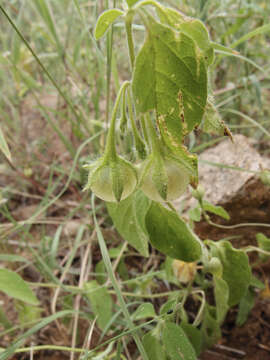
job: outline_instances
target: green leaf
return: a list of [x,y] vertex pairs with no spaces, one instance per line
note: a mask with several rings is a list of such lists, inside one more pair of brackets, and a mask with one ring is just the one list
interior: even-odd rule
[[126,4],[127,3],[129,7],[131,7],[139,1],[140,0],[126,0]]
[[227,284],[226,281],[221,278],[217,276],[214,276],[214,291],[216,307],[216,316],[217,322],[221,324],[223,321],[226,315],[229,308],[228,306],[229,294],[229,289]]
[[0,129],[0,151],[4,152],[3,153],[10,162],[11,160],[11,155],[7,144],[3,133],[1,129],[1,126]]
[[141,191],[137,191],[127,198],[119,203],[107,203],[108,212],[112,219],[116,228],[120,234],[131,245],[144,256],[148,256],[148,237],[147,232],[145,226],[145,216],[147,212],[151,202]]
[[200,330],[194,326],[188,323],[184,322],[181,323],[181,328],[183,329],[197,354],[198,356],[201,352],[202,346],[202,334]]
[[94,35],[97,40],[101,38],[118,17],[124,14],[123,11],[122,11],[118,9],[111,9],[104,11],[99,17],[96,25]]
[[257,288],[261,290],[264,290],[265,288],[265,284],[252,274],[250,285],[251,286]]
[[5,254],[0,254],[0,261],[11,262],[28,262],[26,263],[30,262],[25,258],[24,257],[19,255]]
[[171,322],[166,322],[162,331],[162,338],[166,351],[170,357],[171,360],[196,360],[197,358],[195,351],[182,328]]
[[162,23],[168,24],[177,30],[182,32],[191,38],[201,50],[204,54],[205,61],[209,65],[213,63],[214,57],[214,51],[209,36],[208,31],[204,24],[200,20],[189,17],[171,8],[167,8],[163,7],[162,10],[157,8],[157,12]]
[[257,35],[263,34],[267,32],[270,32],[270,24],[266,24],[266,25],[261,26],[250,32],[246,34],[240,38],[232,44],[231,45],[232,48],[234,48],[243,42]]
[[[256,238],[258,245],[259,248],[265,251],[266,251],[270,252],[270,238],[268,238],[262,233],[258,233],[257,235],[256,233]],[[260,258],[262,262],[266,262],[270,257],[270,255],[259,253],[259,258]]]
[[0,291],[2,291],[8,295],[8,296],[28,303],[33,305],[37,305],[40,303],[39,302],[35,295],[30,288],[26,282],[16,273],[12,271],[5,269],[0,269]]
[[152,18],[148,17],[149,22],[148,27],[148,34],[144,44],[136,59],[132,84],[136,105],[139,113],[144,113],[151,110],[156,110],[159,129],[162,136],[168,147],[175,150],[182,146],[183,136],[192,131],[194,127],[200,123],[203,115],[207,97],[207,75],[206,66],[203,55],[198,47],[190,37],[165,25],[160,24]]
[[142,340],[142,342],[149,359],[162,360],[167,360],[167,358],[165,352],[158,335],[156,329],[155,329],[145,334]]
[[168,210],[160,204],[153,201],[145,217],[145,222],[150,241],[153,246],[160,251],[170,257],[188,262],[192,262],[200,259],[202,252],[202,247],[200,241],[187,224],[174,212]]
[[246,321],[250,312],[252,309],[255,303],[256,294],[254,290],[252,289],[248,289],[245,295],[241,300],[239,304],[239,308],[236,320],[236,325],[238,326],[242,326]]
[[189,218],[194,221],[197,222],[199,222],[201,219],[201,208],[198,206],[188,211]]
[[216,310],[214,306],[207,305],[205,308],[201,330],[203,338],[203,347],[204,349],[208,347],[210,347],[217,343],[221,336],[221,332],[219,323],[218,322],[215,317]]
[[177,305],[177,299],[171,299],[169,300],[161,306],[160,311],[160,315],[164,315],[169,311],[174,310],[176,305]]
[[230,130],[229,129],[225,124],[222,119],[218,111],[212,102],[208,101],[207,102],[203,119],[202,126],[202,130],[207,133],[211,134],[220,135],[226,135],[231,136]]
[[106,287],[101,287],[98,283],[94,280],[84,284],[84,289],[86,297],[89,299],[91,306],[92,310],[97,318],[97,323],[99,327],[103,330],[106,326],[112,317],[112,312],[113,302],[111,297]]
[[246,292],[251,280],[251,271],[247,254],[244,251],[233,248],[231,244],[227,241],[223,240],[218,242],[210,242],[212,256],[218,257],[221,262],[223,267],[223,271],[222,278],[227,282],[229,289],[229,297],[228,304],[230,307],[235,305],[239,303]]
[[210,212],[223,218],[227,220],[229,220],[230,219],[230,215],[228,213],[224,208],[220,206],[216,206],[204,200],[203,199],[202,205],[205,211]]
[[156,315],[154,308],[152,303],[142,303],[137,309],[132,316],[133,321],[134,320],[137,320],[149,318],[154,318]]

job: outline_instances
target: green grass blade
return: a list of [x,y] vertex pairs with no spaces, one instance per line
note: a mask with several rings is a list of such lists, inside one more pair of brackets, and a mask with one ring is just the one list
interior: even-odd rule
[[[96,195],[92,194],[91,202],[92,206],[94,221],[98,239],[99,244],[103,260],[110,280],[115,291],[121,308],[126,320],[128,326],[130,330],[134,330],[134,325],[132,321],[128,310],[120,289],[113,271],[112,266],[107,248],[106,244],[101,231],[99,225],[97,221],[95,210],[95,205],[94,201]],[[141,354],[143,360],[149,360],[138,334],[134,333],[133,336],[135,342]]]
[[252,124],[259,128],[269,139],[270,137],[270,132],[264,128],[261,124],[253,119],[247,115],[239,111],[232,109],[227,109],[224,111],[229,112],[238,115],[244,119],[248,121]]
[[0,128],[0,151],[2,151],[2,152],[6,157],[10,162],[11,160],[11,154],[8,146],[3,133],[1,127]]
[[232,44],[231,43],[231,48],[234,48],[240,44],[253,37],[257,35],[263,34],[267,32],[270,32],[270,24],[266,24],[268,25],[264,25],[248,33],[240,38]]
[[74,311],[68,310],[64,310],[66,311],[61,311],[55,314],[45,318],[22,335],[5,350],[1,353],[0,354],[0,360],[5,360],[9,359],[12,354],[23,344],[25,340],[38,331],[52,322],[59,318],[64,317],[70,315],[74,313]]
[[[41,61],[24,36],[13,21],[5,10],[2,5],[0,5],[0,9],[3,14],[6,18],[12,27],[26,46],[28,50],[29,50],[36,61],[41,68],[49,79],[58,92],[59,94],[64,100],[71,110],[79,125],[82,121],[82,119],[75,109],[72,103],[68,97],[61,89],[57,83],[54,79],[50,74]],[[86,129],[89,133],[87,126],[85,126]]]

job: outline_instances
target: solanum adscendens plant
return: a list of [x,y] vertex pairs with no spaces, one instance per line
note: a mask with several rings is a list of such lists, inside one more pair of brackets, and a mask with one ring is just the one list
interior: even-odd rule
[[[161,315],[172,308],[174,313],[159,321],[156,327],[144,336],[143,343],[149,359],[179,359],[180,353],[182,359],[194,359],[207,346],[214,344],[220,336],[220,327],[229,308],[242,302],[250,295],[253,283],[247,255],[244,251],[234,249],[228,241],[202,242],[174,209],[170,201],[174,200],[184,193],[190,184],[194,189],[194,195],[198,200],[198,206],[202,212],[208,211],[217,213],[226,218],[228,214],[223,210],[204,201],[202,192],[196,189],[198,181],[197,156],[189,153],[184,145],[184,138],[198,126],[205,131],[228,135],[229,131],[220,119],[212,100],[209,76],[209,67],[213,63],[215,44],[211,42],[207,29],[201,21],[186,16],[174,9],[162,5],[154,0],[138,1],[127,0],[122,9],[110,9],[100,15],[95,30],[95,38],[100,39],[115,21],[124,21],[131,64],[131,80],[123,83],[118,93],[112,113],[104,155],[94,163],[86,166],[89,170],[88,182],[85,188],[90,189],[100,198],[106,201],[109,213],[117,229],[124,238],[144,256],[148,256],[148,242],[167,256],[166,264],[168,269],[176,268],[176,274],[187,265],[188,272],[192,268],[192,275],[179,281],[188,282],[186,290],[171,298],[161,311]],[[128,128],[132,131],[137,160],[133,164],[117,153],[117,133],[124,132]],[[135,16],[145,26],[145,40],[139,52],[135,54],[133,41],[132,24]],[[188,296],[192,296],[199,305],[194,319],[190,319],[183,306]],[[208,304],[206,292],[212,288],[214,303]],[[174,322],[175,316],[181,320],[181,326]],[[198,262],[201,270],[196,273]],[[122,114],[118,122],[118,113]],[[170,269],[167,275],[170,280]]]

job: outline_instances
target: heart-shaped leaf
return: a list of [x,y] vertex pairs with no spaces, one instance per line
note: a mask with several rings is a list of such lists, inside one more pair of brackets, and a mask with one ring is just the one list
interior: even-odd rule
[[182,144],[183,136],[192,131],[194,127],[200,123],[204,112],[207,96],[207,74],[206,65],[201,51],[192,38],[180,31],[177,31],[166,25],[157,22],[149,16],[148,19],[148,34],[144,44],[136,59],[132,84],[136,105],[139,113],[144,113],[151,110],[156,110],[159,129],[162,136],[168,147],[174,150],[178,149]]
[[200,241],[187,224],[174,212],[168,210],[160,204],[153,201],[146,215],[145,220],[146,227],[151,244],[157,249],[171,258],[182,260],[188,262],[196,261],[200,259],[202,252],[202,247]]
[[145,216],[147,212],[151,202],[141,191],[137,191],[127,198],[119,203],[107,203],[107,208],[117,230],[125,239],[131,245],[144,256],[148,256],[148,237],[147,232],[145,226]]
[[229,298],[228,302],[229,306],[233,306],[239,303],[246,292],[249,285],[251,281],[251,272],[249,264],[248,256],[244,251],[233,248],[231,244],[227,241],[223,240],[218,242],[210,242],[212,256],[218,257],[221,262],[223,267],[223,271],[222,278],[227,282],[229,289]]

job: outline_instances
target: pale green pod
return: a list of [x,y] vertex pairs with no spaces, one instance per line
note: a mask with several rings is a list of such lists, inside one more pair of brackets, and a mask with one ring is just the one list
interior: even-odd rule
[[[190,176],[188,170],[182,165],[174,159],[169,157],[165,157],[158,161],[155,160],[154,156],[152,156],[146,160],[142,168],[141,175],[140,187],[147,197],[154,201],[160,202],[177,200],[187,189],[188,185],[190,181]],[[162,187],[166,190],[162,193],[159,189],[162,189]],[[160,179],[158,176],[160,168]]]
[[134,167],[127,161],[119,157],[118,157],[113,161],[107,161],[103,159],[98,160],[97,165],[92,167],[93,170],[89,172],[88,183],[85,189],[91,189],[97,197],[105,201],[110,202],[118,202],[126,198],[133,193],[137,185],[137,173]]

